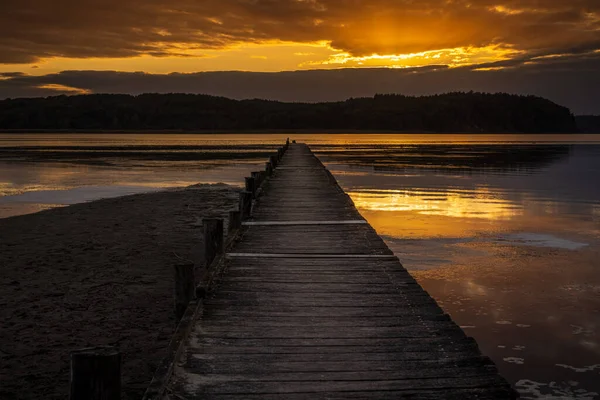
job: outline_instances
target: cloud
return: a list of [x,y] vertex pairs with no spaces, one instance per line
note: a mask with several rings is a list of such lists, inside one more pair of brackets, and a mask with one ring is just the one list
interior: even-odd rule
[[25,73],[21,72],[0,72],[0,79],[5,78],[14,78],[18,77],[25,76]]
[[129,0],[3,0],[0,16],[0,63],[32,63],[45,58],[60,57],[83,58],[95,57],[174,56],[198,56],[205,50],[226,48],[235,44],[280,41],[304,43],[326,41],[333,47],[354,57],[362,57],[374,54],[405,54],[456,48],[481,48],[495,46],[520,52],[543,54],[562,54],[572,47],[598,50],[600,39],[600,2],[596,0],[421,0]]
[[441,93],[451,91],[470,91],[503,92],[538,95],[568,107],[577,114],[600,114],[600,52],[567,56],[543,58],[536,61],[528,58],[452,69],[445,65],[435,65],[419,68],[393,69],[374,69],[370,68],[352,69],[295,71],[274,73],[240,72],[214,72],[158,74],[105,71],[70,71],[40,76],[17,74],[0,78],[0,98],[46,96],[60,94],[87,93],[115,93],[138,94],[150,92],[159,93],[177,92],[210,94],[238,99],[257,98],[286,101],[301,101],[305,102],[345,100],[350,97],[372,96],[377,93],[400,93],[408,95],[419,95]]

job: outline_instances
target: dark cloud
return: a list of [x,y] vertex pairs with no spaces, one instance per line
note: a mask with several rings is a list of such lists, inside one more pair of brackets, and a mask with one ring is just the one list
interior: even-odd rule
[[21,72],[0,72],[0,78],[13,78],[23,76],[25,76],[25,73]]
[[126,57],[147,54],[155,56],[182,54],[181,45],[201,50],[220,48],[236,43],[275,40],[303,42],[324,40],[332,42],[335,47],[355,55],[408,53],[464,46],[484,46],[497,44],[528,52],[561,53],[566,49],[578,46],[597,50],[600,39],[600,1],[595,0],[278,0],[20,0],[2,0],[0,19],[0,63],[30,63],[45,57]]
[[164,93],[177,92],[210,94],[239,99],[258,98],[287,101],[304,101],[308,102],[344,100],[350,97],[370,96],[377,93],[400,93],[408,95],[431,94],[452,91],[470,91],[503,92],[540,95],[570,108],[574,112],[580,114],[600,114],[600,54],[584,54],[570,57],[543,59],[537,62],[503,62],[503,69],[495,69],[496,64],[457,68],[438,66],[410,69],[360,69],[318,70],[272,73],[230,72],[174,73],[169,75],[104,71],[68,71],[44,76],[16,75],[0,79],[0,97],[28,97],[53,95],[61,93],[74,93],[67,88],[74,88],[95,93],[120,93],[137,94],[149,92]]

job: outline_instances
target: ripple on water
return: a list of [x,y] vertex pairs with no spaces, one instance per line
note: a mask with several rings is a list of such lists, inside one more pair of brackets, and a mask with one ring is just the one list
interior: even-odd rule
[[545,247],[574,250],[580,249],[589,245],[586,243],[582,243],[560,238],[550,234],[528,233],[517,233],[513,234],[501,235],[495,242],[506,244],[528,246]]
[[534,399],[563,400],[567,399],[590,400],[596,399],[599,394],[596,392],[592,392],[582,388],[578,388],[579,382],[575,381],[542,383],[527,379],[523,379],[518,381],[515,385],[516,390],[519,392],[521,399]]

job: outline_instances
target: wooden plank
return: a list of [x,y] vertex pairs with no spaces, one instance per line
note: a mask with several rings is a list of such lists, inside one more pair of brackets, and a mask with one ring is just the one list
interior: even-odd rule
[[242,223],[242,225],[247,226],[280,226],[303,225],[346,225],[367,224],[367,221],[363,220],[350,220],[328,221],[316,221],[307,220],[303,221],[247,221]]
[[248,353],[226,354],[219,353],[189,352],[186,359],[192,358],[200,360],[208,364],[223,363],[241,368],[259,363],[300,364],[306,364],[313,363],[318,366],[321,363],[329,363],[342,362],[346,364],[352,364],[358,362],[372,362],[372,367],[387,368],[387,362],[402,363],[427,362],[433,363],[444,362],[447,360],[462,360],[471,357],[479,357],[488,358],[483,356],[466,356],[459,352],[423,352],[399,351],[398,350],[389,353],[381,352],[363,352],[358,358],[357,352],[339,353],[311,353],[290,355],[290,354],[271,353],[267,354]]
[[380,259],[396,259],[397,257],[392,254],[334,254],[318,253],[314,254],[300,253],[250,253],[252,252],[242,253],[232,252],[226,254],[226,257],[231,258],[239,257],[256,258],[299,258],[303,259],[312,258],[334,258],[343,259],[356,258],[363,259],[367,258]]
[[[504,387],[494,387],[461,389],[455,388],[450,391],[445,387],[422,390],[407,390],[365,391],[323,392],[309,394],[310,400],[335,400],[358,399],[396,400],[400,398],[404,399],[437,400],[443,399],[448,400],[462,400],[467,399],[492,400],[510,398],[512,392]],[[275,393],[271,393],[251,394],[246,393],[242,394],[204,394],[202,399],[213,400],[257,400],[255,399],[265,400],[282,399],[281,394]],[[285,400],[305,400],[307,397],[307,393],[285,393]]]
[[360,359],[355,356],[346,355],[336,360],[326,359],[316,360],[312,358],[308,359],[305,356],[299,360],[294,360],[261,356],[247,357],[241,362],[237,359],[224,360],[220,357],[207,358],[203,355],[193,354],[188,355],[187,362],[194,366],[194,369],[204,374],[221,374],[225,373],[246,374],[263,374],[277,372],[281,373],[298,372],[321,372],[382,371],[423,370],[441,368],[458,368],[463,367],[486,366],[490,365],[490,359],[484,356],[464,357],[451,356],[439,359],[406,359],[384,358],[379,352],[379,357],[371,357],[367,359]]
[[466,373],[458,376],[455,374],[460,373],[460,369],[455,369],[453,374],[447,377],[433,378],[390,380],[325,381],[260,381],[256,382],[240,381],[210,382],[206,379],[201,380],[206,384],[191,393],[199,396],[210,394],[260,394],[277,393],[283,395],[291,393],[315,393],[336,391],[341,392],[395,390],[422,390],[443,388],[447,391],[455,388],[460,389],[490,387],[505,387],[505,381],[495,374],[472,376]]
[[327,339],[331,338],[342,339],[389,338],[419,338],[423,332],[429,335],[433,333],[438,335],[446,331],[456,331],[456,325],[452,322],[439,323],[437,320],[429,323],[419,323],[398,327],[357,327],[353,329],[339,329],[339,326],[325,327],[305,327],[301,328],[297,327],[290,328],[274,327],[248,327],[238,330],[232,326],[215,325],[211,326],[205,326],[198,332],[206,337],[229,339],[251,339],[255,338],[268,339]]
[[396,343],[392,345],[385,345],[329,346],[271,346],[267,347],[261,346],[239,346],[206,344],[200,345],[194,345],[192,349],[188,347],[188,352],[195,353],[219,355],[224,354],[234,355],[245,354],[260,354],[264,355],[279,354],[296,355],[301,354],[314,356],[324,354],[352,354],[356,358],[362,358],[364,354],[378,353],[387,354],[410,352],[424,352],[429,354],[456,353],[463,355],[466,353],[473,352],[478,349],[472,344],[451,344],[435,346],[422,344],[407,344],[400,346]]
[[423,321],[443,321],[448,319],[447,314],[438,314],[422,316],[412,313],[408,314],[383,317],[382,316],[365,318],[365,317],[340,316],[316,317],[272,317],[262,316],[249,319],[243,316],[230,316],[226,319],[216,320],[205,319],[205,325],[207,329],[217,324],[225,328],[235,329],[241,326],[248,329],[255,327],[265,328],[274,327],[283,327],[301,328],[308,325],[321,328],[335,327],[344,331],[351,328],[368,327],[396,327],[408,325]]
[[388,382],[392,380],[424,380],[450,378],[456,376],[457,372],[461,371],[461,378],[468,382],[466,378],[471,377],[475,380],[483,380],[494,383],[496,377],[493,371],[486,370],[486,365],[476,364],[473,366],[441,366],[435,365],[428,368],[423,367],[412,370],[403,369],[387,370],[336,371],[312,371],[308,372],[296,371],[284,372],[266,371],[262,373],[230,374],[225,373],[221,374],[215,373],[204,375],[203,380],[208,386],[218,387],[226,383],[233,383],[230,387],[215,390],[231,390],[231,386],[244,383],[250,388],[252,383],[260,384],[282,382],[290,383],[311,382],[320,383],[345,382],[349,384],[365,381],[375,382],[379,381]]

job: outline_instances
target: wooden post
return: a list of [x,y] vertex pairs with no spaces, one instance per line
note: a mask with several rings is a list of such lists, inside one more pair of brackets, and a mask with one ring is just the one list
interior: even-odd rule
[[245,180],[245,187],[246,191],[251,193],[252,194],[252,198],[255,198],[256,188],[256,181],[254,177],[246,177]]
[[273,171],[273,166],[271,162],[267,162],[266,165],[266,176],[268,177],[272,175]]
[[260,171],[254,171],[256,172],[251,172],[251,176],[255,179],[255,184],[256,188],[254,189],[258,189],[261,186],[262,182],[262,176]]
[[242,191],[241,193],[240,191],[240,213],[241,219],[242,221],[249,218],[250,217],[252,202],[252,195],[250,192],[246,191]]
[[106,347],[88,348],[75,351],[70,354],[70,400],[120,400],[121,396],[121,353],[112,347]]
[[229,215],[228,232],[230,236],[233,231],[234,231],[240,228],[241,226],[241,217],[240,210],[229,211]]
[[189,302],[193,300],[195,291],[194,263],[189,262],[189,263],[174,265],[175,282],[175,304],[174,309],[176,321],[177,323],[184,314],[188,306]]
[[208,269],[217,255],[223,252],[224,234],[224,226],[223,219],[203,219],[204,235],[204,264],[206,269]]
[[277,166],[277,156],[270,156],[270,160],[269,160],[274,170]]
[[289,136],[286,140],[286,147],[289,146],[290,142]]

